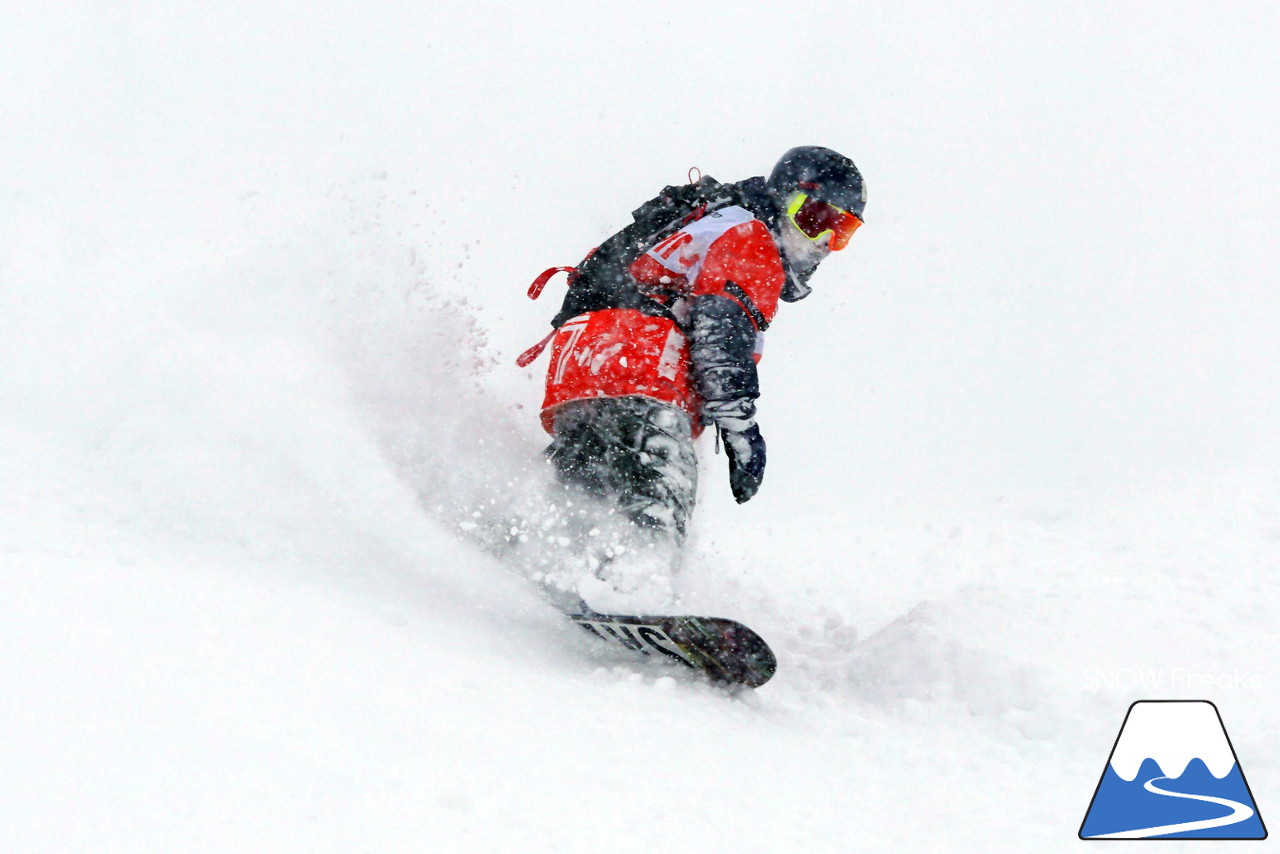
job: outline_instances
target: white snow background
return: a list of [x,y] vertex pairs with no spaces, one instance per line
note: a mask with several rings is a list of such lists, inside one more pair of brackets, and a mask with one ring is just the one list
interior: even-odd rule
[[[1145,698],[1213,699],[1219,706],[1265,821],[1280,813],[1280,592],[1280,255],[1279,8],[1273,3],[813,3],[802,4],[144,3],[8,4],[0,37],[0,843],[2,851],[1042,851],[1070,849],[1129,702]],[[495,529],[519,525],[539,487],[541,363],[524,372],[512,360],[545,333],[562,285],[532,304],[523,291],[544,266],[573,263],[661,187],[696,167],[724,181],[762,173],[793,144],[825,144],[852,155],[869,182],[866,227],[817,273],[809,300],[781,307],[762,366],[761,425],[770,443],[767,482],[750,505],[732,504],[723,461],[704,446],[701,503],[680,588],[688,610],[741,618],[773,643],[781,670],[763,689],[737,694],[603,651],[553,611],[492,546]]]

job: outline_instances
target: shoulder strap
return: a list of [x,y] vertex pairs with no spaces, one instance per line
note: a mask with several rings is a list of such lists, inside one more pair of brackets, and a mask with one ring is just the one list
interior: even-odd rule
[[768,329],[769,323],[750,297],[743,288],[731,281],[726,281],[723,290],[740,302],[743,307],[753,320],[758,330],[762,332]]

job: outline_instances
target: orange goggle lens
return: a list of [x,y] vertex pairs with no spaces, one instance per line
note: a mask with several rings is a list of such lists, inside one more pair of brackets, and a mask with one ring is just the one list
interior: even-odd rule
[[788,212],[799,230],[812,240],[820,239],[825,233],[832,233],[829,244],[831,251],[839,251],[847,246],[854,233],[864,222],[854,214],[829,204],[801,194],[789,207]]

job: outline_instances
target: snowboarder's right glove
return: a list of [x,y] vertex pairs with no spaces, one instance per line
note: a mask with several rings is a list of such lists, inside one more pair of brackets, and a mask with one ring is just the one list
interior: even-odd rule
[[753,424],[744,431],[735,431],[721,428],[721,435],[724,442],[729,464],[731,489],[737,503],[744,503],[752,498],[758,490],[762,482],[766,460],[766,446],[765,441],[757,425]]

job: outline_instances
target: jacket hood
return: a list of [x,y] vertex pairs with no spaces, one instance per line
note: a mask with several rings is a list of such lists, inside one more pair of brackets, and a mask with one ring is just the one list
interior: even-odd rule
[[763,175],[737,182],[733,185],[738,194],[741,206],[765,223],[773,236],[782,260],[786,279],[779,298],[791,304],[807,297],[813,290],[807,283],[820,262],[805,265],[789,256],[779,236],[784,212],[779,198],[768,186]]

